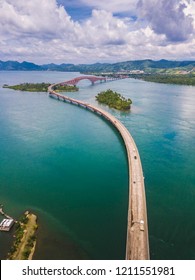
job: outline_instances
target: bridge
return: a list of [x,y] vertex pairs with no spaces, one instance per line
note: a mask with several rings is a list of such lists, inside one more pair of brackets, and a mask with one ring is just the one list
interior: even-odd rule
[[82,80],[89,80],[92,84],[93,85],[97,82],[101,82],[99,83],[105,82],[121,79],[127,78],[123,76],[114,77],[110,77],[94,76],[80,76],[78,77],[77,77],[71,80],[60,83],[60,85],[71,85],[75,86]]
[[[112,124],[118,131],[122,137],[126,148],[128,160],[129,176],[129,200],[127,220],[127,227],[126,250],[126,260],[146,260],[150,258],[149,253],[148,228],[147,217],[147,213],[145,191],[144,180],[141,162],[138,150],[134,141],[131,135],[124,125],[116,118],[109,113],[100,108],[82,101],[77,100],[55,92],[53,88],[58,85],[63,83],[50,85],[48,91],[50,96],[62,101],[76,105],[82,107],[91,111],[101,116]],[[68,82],[64,82],[64,83],[69,84]]]
[[98,81],[102,82],[106,82],[106,77],[89,76],[88,76],[79,76],[81,77],[77,77],[71,80],[61,83],[61,85],[75,85],[73,86],[78,85],[76,84],[82,80],[87,80],[91,81],[92,85],[93,84]]

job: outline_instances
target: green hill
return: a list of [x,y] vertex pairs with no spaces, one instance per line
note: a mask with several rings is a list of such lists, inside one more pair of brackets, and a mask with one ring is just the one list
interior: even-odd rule
[[113,72],[133,70],[144,70],[146,73],[163,71],[168,69],[191,70],[195,67],[195,61],[169,61],[164,59],[157,61],[147,59],[145,60],[141,60],[129,61],[114,63],[106,63],[84,64],[79,64],[77,65],[73,64],[69,64],[63,63],[59,65],[52,63],[51,64],[39,65],[29,62],[25,62],[25,61],[21,63],[16,61],[5,61],[7,62],[0,61],[0,70],[13,71],[11,70],[20,71],[54,71],[75,72],[90,73]]

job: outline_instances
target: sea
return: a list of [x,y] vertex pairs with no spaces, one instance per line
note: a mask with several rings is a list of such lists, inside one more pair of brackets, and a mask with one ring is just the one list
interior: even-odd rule
[[[128,201],[128,169],[126,152],[123,141],[117,131],[101,117],[83,108],[53,99],[47,93],[14,91],[3,87],[4,84],[13,85],[26,82],[46,82],[55,83],[69,80],[82,74],[78,73],[71,73],[43,71],[0,71],[0,204],[4,204],[4,211],[17,220],[27,210],[36,214],[38,218],[37,244],[33,260],[72,260],[76,259],[107,260],[116,260],[125,259],[126,234]],[[79,91],[65,94],[98,106],[112,114],[124,124],[134,138],[140,154],[145,179],[150,249],[150,258],[154,260],[173,259],[195,259],[195,91],[195,87],[145,82],[131,78],[104,83],[98,83],[93,86],[88,79],[78,83]],[[107,89],[112,89],[131,99],[133,103],[129,112],[121,112],[98,103],[95,98],[98,93]],[[5,259],[13,241],[14,228],[9,233],[0,231],[0,259]]]

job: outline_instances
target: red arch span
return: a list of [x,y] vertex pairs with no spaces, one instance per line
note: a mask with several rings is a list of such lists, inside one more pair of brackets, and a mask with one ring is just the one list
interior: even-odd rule
[[71,80],[67,81],[63,83],[60,84],[75,85],[80,81],[82,80],[86,80],[86,79],[90,81],[91,81],[92,85],[93,84],[98,81],[102,82],[102,81],[106,82],[107,78],[106,80],[106,77],[102,77],[90,76],[82,76],[75,78]]

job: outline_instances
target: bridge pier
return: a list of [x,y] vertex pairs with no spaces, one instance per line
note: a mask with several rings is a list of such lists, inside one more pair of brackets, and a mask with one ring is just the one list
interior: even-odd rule
[[88,107],[83,104],[78,104],[79,106],[83,108],[87,108]]

